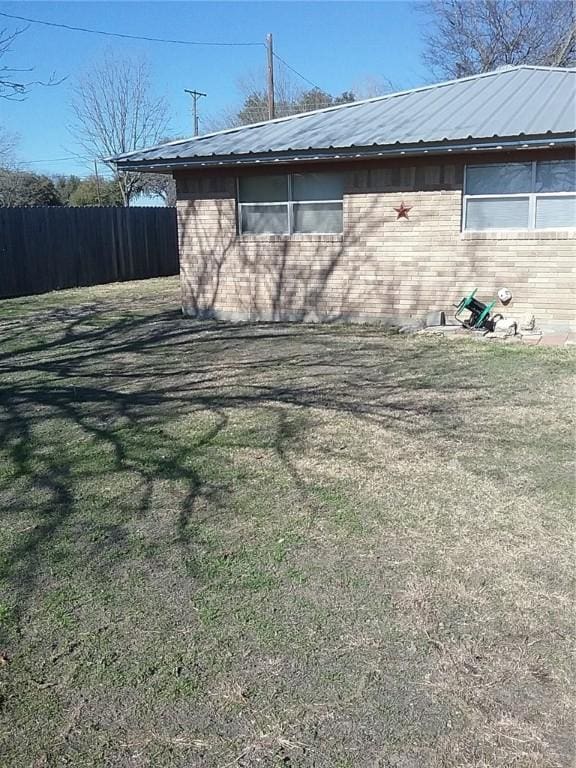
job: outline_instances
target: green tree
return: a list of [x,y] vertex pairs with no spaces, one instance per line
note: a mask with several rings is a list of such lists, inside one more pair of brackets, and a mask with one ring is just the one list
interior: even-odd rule
[[61,199],[52,180],[46,176],[27,172],[2,169],[0,173],[0,205],[13,207],[20,206],[54,206],[61,205]]
[[76,207],[81,206],[123,206],[123,199],[120,187],[116,179],[97,178],[93,175],[81,180],[69,197],[68,205]]
[[72,174],[73,175],[56,175],[52,177],[53,182],[63,205],[68,205],[71,196],[80,184],[82,180],[80,177]]
[[157,173],[159,174],[143,174],[144,181],[142,190],[143,194],[160,197],[166,206],[171,207],[176,206],[176,185],[171,175]]

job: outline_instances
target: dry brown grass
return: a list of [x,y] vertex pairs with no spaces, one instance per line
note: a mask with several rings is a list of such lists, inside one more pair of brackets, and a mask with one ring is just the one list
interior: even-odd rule
[[3,766],[258,767],[551,768],[571,765],[574,757],[574,690],[572,650],[574,603],[572,354],[567,350],[531,349],[388,335],[373,327],[199,324],[178,315],[176,281],[167,280],[74,291],[0,304],[0,479],[2,576],[0,689]]

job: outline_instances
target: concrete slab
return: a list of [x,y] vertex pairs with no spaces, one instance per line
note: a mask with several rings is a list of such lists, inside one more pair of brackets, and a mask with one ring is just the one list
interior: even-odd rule
[[466,329],[461,326],[431,326],[415,332],[420,335],[442,335],[448,338],[459,338],[466,337],[481,341],[490,341],[496,343],[518,344],[552,346],[576,346],[576,333],[567,331],[561,332],[550,331],[546,332],[537,331],[527,332],[521,332],[516,335],[507,335],[503,333],[493,332],[477,331]]
[[544,332],[542,336],[542,344],[546,346],[564,346],[564,345],[568,338],[568,332],[558,333],[548,333]]

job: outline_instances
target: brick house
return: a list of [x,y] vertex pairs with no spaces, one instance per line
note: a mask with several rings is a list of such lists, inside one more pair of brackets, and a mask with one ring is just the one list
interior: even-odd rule
[[514,295],[506,314],[518,316],[533,312],[540,327],[561,330],[575,327],[576,209],[576,70],[520,66],[250,126],[245,126],[116,157],[118,168],[173,173],[177,186],[183,312],[192,316],[253,320],[384,320],[402,322],[451,305],[476,287],[480,298],[490,300],[506,285]]

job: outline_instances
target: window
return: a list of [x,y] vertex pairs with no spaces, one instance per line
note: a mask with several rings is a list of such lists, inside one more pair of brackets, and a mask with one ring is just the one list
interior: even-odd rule
[[468,230],[513,229],[557,229],[576,228],[576,160],[560,161],[541,161],[473,166],[466,167],[463,227]]
[[239,210],[239,232],[244,233],[261,234],[265,233],[280,234],[305,233],[341,233],[343,229],[343,195],[344,181],[342,175],[330,173],[302,173],[297,174],[250,177],[241,177],[238,184]]

